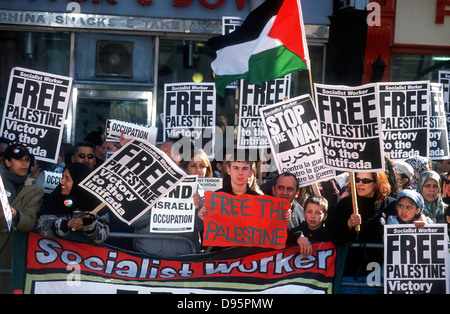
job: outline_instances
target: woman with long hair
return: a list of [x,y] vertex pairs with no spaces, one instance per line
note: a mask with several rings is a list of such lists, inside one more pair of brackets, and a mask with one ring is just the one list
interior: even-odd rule
[[[382,243],[383,241],[384,226],[386,217],[395,213],[395,209],[396,199],[390,196],[391,190],[388,179],[384,171],[365,173],[360,172],[355,174],[355,180],[357,199],[358,213],[353,213],[352,197],[348,196],[340,200],[337,205],[330,221],[330,225],[331,239],[338,248],[338,253],[344,256],[348,253],[345,268],[341,269],[344,276],[359,277],[366,276],[369,272],[367,269],[367,263],[376,262],[382,265],[383,261],[383,253],[382,249],[366,249],[364,244],[360,247],[356,248],[349,248],[351,243]],[[356,231],[356,226],[360,226],[360,231]]]

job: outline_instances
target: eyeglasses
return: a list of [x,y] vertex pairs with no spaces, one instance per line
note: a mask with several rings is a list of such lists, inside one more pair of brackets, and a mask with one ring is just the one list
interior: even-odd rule
[[77,156],[82,159],[86,158],[87,157],[89,159],[93,159],[94,157],[94,155],[92,154],[88,154],[88,155],[81,153],[82,154],[78,154]]
[[356,183],[358,183],[362,182],[364,184],[368,184],[376,181],[374,180],[373,180],[366,178],[361,179],[361,178],[356,177],[355,180]]

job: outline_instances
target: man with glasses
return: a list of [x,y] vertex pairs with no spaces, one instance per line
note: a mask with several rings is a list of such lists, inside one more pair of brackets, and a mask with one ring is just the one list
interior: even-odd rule
[[95,169],[96,161],[94,153],[94,144],[91,143],[86,141],[82,141],[75,144],[73,148],[71,159],[72,163],[82,163],[86,165],[90,168],[91,171]]

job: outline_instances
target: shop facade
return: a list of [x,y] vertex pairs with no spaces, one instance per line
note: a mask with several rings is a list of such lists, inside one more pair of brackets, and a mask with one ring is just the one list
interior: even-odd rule
[[[210,65],[216,54],[207,46],[208,38],[222,34],[222,16],[245,18],[249,12],[260,4],[262,0],[188,0],[160,1],[138,0],[92,0],[70,2],[61,0],[19,1],[0,0],[0,44],[3,48],[0,52],[0,107],[4,105],[11,68],[17,66],[73,77],[74,86],[63,141],[74,143],[81,140],[91,131],[101,130],[108,118],[159,127],[157,143],[162,141],[162,122],[164,91],[164,84],[182,82],[213,82],[213,74]],[[307,37],[312,63],[313,81],[323,82],[329,29],[329,17],[332,13],[332,0],[302,0]],[[218,96],[216,114],[228,125],[235,125],[235,91],[230,90],[224,98]],[[310,91],[308,74],[299,72],[293,75],[291,92],[293,96]]]
[[370,82],[375,68],[382,81],[400,81],[429,80],[433,82],[438,82],[438,70],[450,71],[450,1],[440,0],[382,0],[373,1],[379,11],[379,23],[368,26],[364,62],[364,73],[362,79],[364,83]]

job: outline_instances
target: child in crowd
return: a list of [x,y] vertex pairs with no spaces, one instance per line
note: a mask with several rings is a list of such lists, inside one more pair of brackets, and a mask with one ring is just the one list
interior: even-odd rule
[[327,219],[328,209],[328,200],[322,196],[313,195],[306,200],[303,213],[305,220],[297,227],[291,230],[288,241],[291,242],[296,241],[300,247],[300,253],[303,255],[308,255],[312,253],[312,249],[311,242],[325,242],[330,240],[328,229],[325,225],[325,220]]
[[420,219],[423,211],[424,205],[424,199],[421,194],[413,190],[408,189],[404,189],[398,193],[397,198],[397,215],[390,215],[387,220],[387,224],[415,224],[419,228],[423,227],[425,223],[426,224],[433,223],[432,219],[428,217],[424,216],[424,219]]

